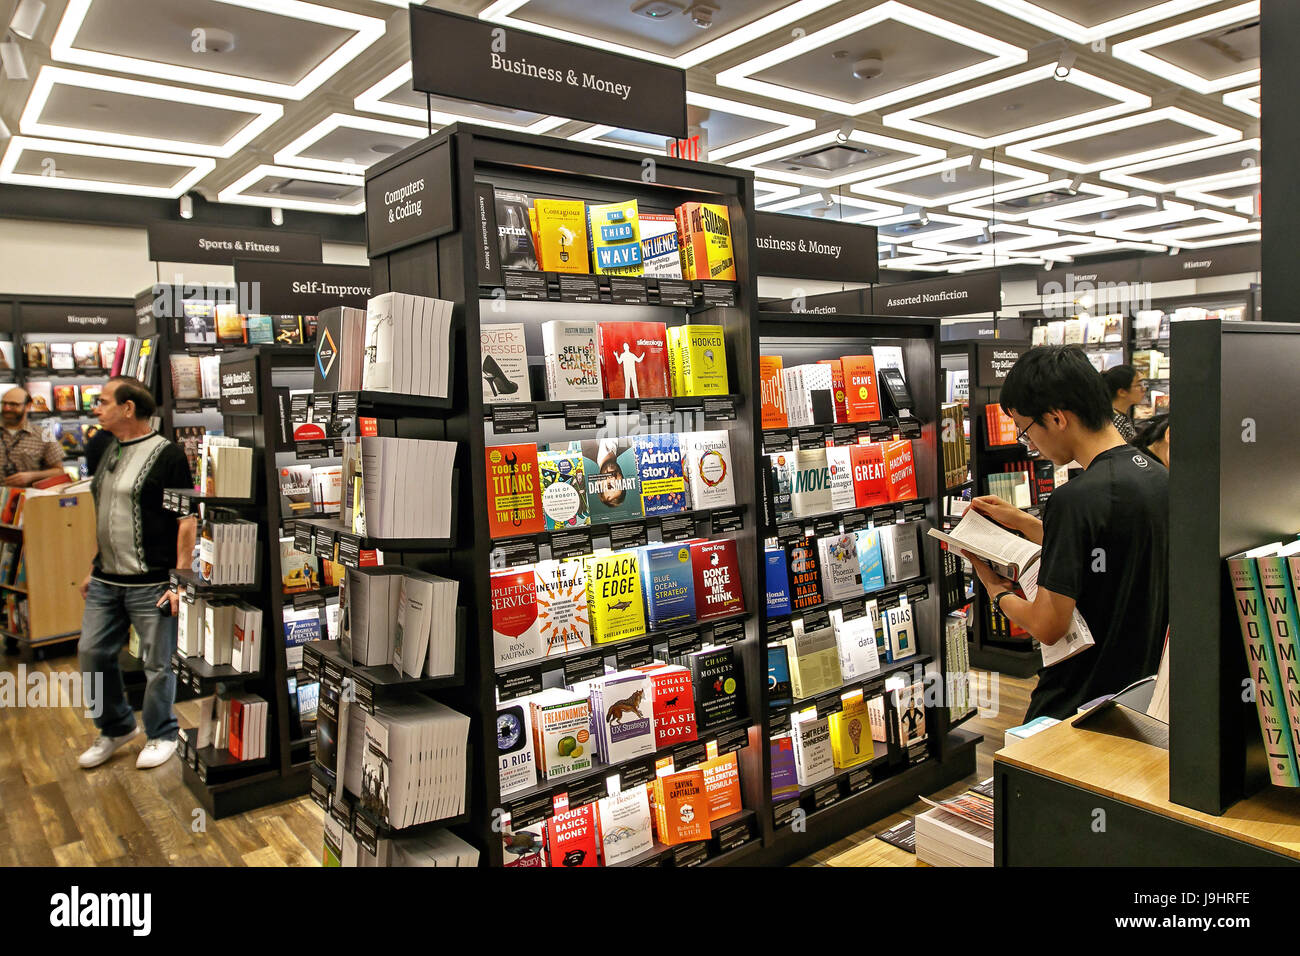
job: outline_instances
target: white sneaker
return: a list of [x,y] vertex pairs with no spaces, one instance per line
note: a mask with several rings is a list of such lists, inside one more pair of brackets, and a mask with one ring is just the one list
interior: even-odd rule
[[116,737],[109,737],[101,734],[93,745],[78,757],[78,764],[85,769],[90,769],[100,765],[107,761],[116,750],[136,737],[140,732],[137,726],[128,734]]
[[173,756],[177,748],[177,740],[150,739],[141,750],[137,759],[137,769],[150,769],[160,766]]

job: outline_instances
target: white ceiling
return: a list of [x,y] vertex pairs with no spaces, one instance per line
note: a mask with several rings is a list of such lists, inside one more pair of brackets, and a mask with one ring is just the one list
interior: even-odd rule
[[[1259,0],[484,0],[447,0],[430,5],[687,69],[691,130],[707,136],[710,160],[756,171],[760,209],[875,224],[880,232],[882,266],[922,271],[962,271],[989,265],[1070,261],[1075,256],[1259,241],[1259,220],[1253,215],[1259,177]],[[28,79],[0,78],[0,119],[13,135],[0,142],[0,182],[172,199],[193,190],[214,201],[355,215],[361,212],[364,169],[425,135],[430,106],[435,127],[462,120],[662,155],[663,138],[556,116],[426,97],[410,90],[408,15],[401,0],[45,0],[46,12],[31,40],[13,36],[26,62]],[[20,0],[0,0],[0,27],[11,18]]]

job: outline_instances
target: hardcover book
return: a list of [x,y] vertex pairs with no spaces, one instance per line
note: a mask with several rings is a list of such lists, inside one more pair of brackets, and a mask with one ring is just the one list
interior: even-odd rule
[[791,611],[797,611],[818,605],[823,602],[820,590],[820,575],[814,539],[804,537],[786,544],[787,563],[790,575]]
[[856,532],[856,543],[860,574],[864,591],[868,593],[883,588],[885,584],[884,565],[881,551],[880,532],[878,528],[868,528]]
[[598,800],[598,809],[604,866],[617,866],[649,851],[654,845],[652,821],[647,787],[637,786]]
[[538,624],[544,657],[556,656],[591,647],[591,628],[588,614],[584,566],[580,559],[542,561],[534,565]]
[[49,368],[56,370],[72,370],[75,366],[72,348],[72,343],[64,342],[54,342],[49,344]]
[[705,733],[743,717],[745,710],[745,694],[741,667],[733,647],[707,648],[690,654],[688,658],[695,695],[698,728]]
[[852,469],[856,507],[863,508],[889,503],[889,486],[882,444],[877,443],[855,445],[850,448],[850,458]]
[[313,512],[312,478],[312,470],[310,465],[292,465],[279,468],[279,492],[282,517],[300,516]]
[[54,410],[61,412],[76,412],[79,407],[79,393],[76,385],[55,385],[53,389]]
[[535,270],[539,268],[530,221],[532,202],[526,194],[512,191],[494,190],[499,256],[502,268],[514,270]]
[[871,760],[874,755],[870,725],[870,715],[861,690],[842,697],[842,710],[830,715],[829,726],[833,763],[836,768],[848,768]]
[[887,476],[889,501],[911,500],[918,497],[915,469],[914,468],[912,443],[910,439],[900,439],[885,444],[882,450]]
[[594,746],[590,731],[590,705],[587,699],[557,688],[551,688],[529,698],[533,727],[534,750],[542,779],[547,781],[592,768]]
[[598,326],[601,351],[601,372],[606,397],[610,399],[633,399],[667,397],[672,396],[666,327],[663,323],[649,322],[600,322]]
[[907,522],[900,524],[887,524],[878,528],[886,576],[891,584],[916,577],[922,573],[917,522]]
[[74,363],[76,368],[90,369],[99,368],[99,343],[92,341],[79,341],[73,343],[73,349]]
[[693,623],[696,616],[696,605],[690,546],[684,544],[647,545],[641,552],[641,575],[650,629],[660,629]]
[[45,369],[49,367],[49,348],[46,343],[34,342],[27,342],[24,347],[26,366],[30,369]]
[[639,213],[639,229],[641,242],[643,274],[647,276],[682,279],[682,273],[675,216],[666,214]]
[[841,686],[843,679],[839,664],[839,653],[833,629],[829,627],[805,630],[802,620],[797,619],[792,622],[793,637],[785,643],[788,649],[793,697],[797,700],[809,698]]
[[495,663],[498,668],[522,663],[542,657],[545,653],[538,616],[538,603],[533,568],[517,568],[491,572],[492,617]]
[[817,718],[815,711],[809,711],[792,715],[791,734],[798,778],[801,787],[809,787],[831,777],[835,769],[828,717]]
[[598,644],[607,643],[645,633],[645,617],[641,585],[638,554],[632,550],[592,555],[584,558],[588,609],[594,642]]
[[881,409],[877,385],[875,361],[872,356],[845,356],[841,360],[845,389],[845,396],[847,420],[853,422],[879,421],[881,417]]
[[873,599],[869,604],[868,613],[861,617],[845,620],[841,609],[832,609],[830,616],[839,654],[841,675],[846,682],[857,680],[878,672],[880,668],[875,626],[872,621],[877,604]]
[[541,485],[541,500],[546,530],[556,530],[589,525],[590,519],[587,504],[587,492],[581,453],[576,451],[538,451],[538,463]]
[[607,523],[642,517],[641,487],[637,469],[636,455],[630,441],[616,439],[582,440],[581,446],[590,520],[594,523]]
[[715,431],[686,433],[680,436],[684,446],[686,478],[690,493],[690,508],[700,510],[733,506],[736,502],[734,474],[728,431]]
[[485,324],[480,327],[481,355],[484,403],[526,403],[532,400],[529,381],[524,325],[517,324]]
[[541,488],[536,445],[531,442],[511,445],[489,446],[485,452],[488,488],[489,533],[491,537],[506,537],[541,532],[545,526],[545,517],[542,509]]
[[789,735],[771,738],[769,743],[771,775],[771,788],[773,801],[777,802],[783,799],[797,796],[799,791],[798,777],[793,748],[793,741]]
[[724,395],[729,391],[724,330],[720,325],[688,325],[670,328],[670,365],[675,371],[673,377],[674,394],[691,396]]
[[553,401],[586,400],[601,400],[604,396],[602,385],[598,329],[596,323],[570,320],[552,320],[542,324],[547,391],[547,397]]
[[772,514],[771,519],[777,522],[787,520],[792,517],[791,497],[793,486],[794,452],[773,453],[769,457],[770,465],[768,471],[769,495]]
[[794,456],[793,483],[791,498],[792,512],[796,518],[831,512],[831,483],[825,448],[798,449]]
[[563,273],[590,273],[586,219],[586,204],[580,200],[539,199],[534,200],[532,208],[535,213],[540,266],[543,271]]
[[690,557],[694,575],[696,618],[702,622],[743,612],[745,607],[736,542],[732,539],[721,539],[714,541],[695,541],[690,544]]
[[825,449],[830,489],[830,510],[837,512],[854,510],[857,506],[857,498],[853,475],[851,456],[853,446],[838,446]]
[[98,384],[88,384],[80,386],[81,411],[87,414],[92,414],[98,398],[102,391],[103,386]]
[[597,809],[596,804],[586,804],[579,807],[558,812],[545,822],[545,835],[548,867],[599,867],[599,844]]
[[685,279],[735,280],[736,276],[735,261],[729,225],[729,214],[726,205],[692,202],[678,207],[676,211],[679,224],[679,244],[682,250],[683,272]]
[[768,645],[767,650],[768,674],[768,699],[769,707],[789,706],[793,701],[793,692],[789,664],[789,651],[788,642],[777,642]]
[[707,840],[711,834],[703,770],[696,768],[667,774],[656,778],[653,784],[659,837],[661,842],[670,846],[692,841]]
[[783,361],[781,356],[760,356],[760,373],[759,378],[761,409],[761,429],[779,429],[788,427],[788,422],[785,403],[785,393],[783,373]]
[[901,746],[906,747],[927,737],[924,705],[924,685],[918,682],[902,688],[895,689],[890,692],[893,712],[897,722],[898,738]]
[[858,559],[855,533],[817,538],[824,601],[837,601],[863,594],[860,565]]
[[676,513],[687,509],[686,489],[681,442],[677,434],[658,433],[638,436],[633,443],[641,495],[642,509],[646,517]]
[[601,274],[632,276],[642,275],[642,253],[637,200],[633,199],[615,203],[588,206],[587,211],[594,273]]
[[615,764],[654,752],[656,748],[653,718],[653,689],[650,679],[644,672],[633,670],[609,675],[593,682],[590,695],[593,723],[599,745],[599,754],[604,763]]
[[244,325],[244,316],[238,313],[236,304],[218,304],[216,308],[217,338],[219,342],[229,344],[242,344],[246,342],[246,337]]
[[655,735],[655,748],[660,749],[684,742],[696,740],[698,732],[694,691],[690,670],[678,665],[652,665],[642,669],[649,675],[653,691],[653,715]]
[[765,563],[766,605],[768,617],[784,615],[791,612],[790,581],[785,550],[780,547],[769,547],[764,550]]
[[889,652],[890,662],[901,660],[916,653],[912,609],[905,597],[899,605],[885,610],[886,630]]
[[708,760],[699,766],[704,776],[705,793],[708,805],[708,817],[711,824],[722,818],[738,812],[743,809],[739,776],[739,767],[737,755],[735,752]]
[[500,792],[502,796],[535,786],[537,782],[537,768],[533,750],[531,717],[526,700],[499,704],[497,712],[497,749]]
[[832,372],[832,397],[834,409],[834,422],[841,423],[849,421],[847,407],[847,393],[842,361],[838,359],[823,359],[818,364],[828,365]]

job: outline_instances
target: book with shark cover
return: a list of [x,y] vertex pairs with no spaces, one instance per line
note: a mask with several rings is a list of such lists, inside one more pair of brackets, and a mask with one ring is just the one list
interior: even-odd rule
[[588,612],[595,644],[607,643],[639,635],[645,632],[645,617],[640,574],[640,559],[635,551],[598,553],[584,558]]

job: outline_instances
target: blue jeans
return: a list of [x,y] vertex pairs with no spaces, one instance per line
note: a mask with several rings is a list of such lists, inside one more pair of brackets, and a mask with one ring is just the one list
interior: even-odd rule
[[85,674],[102,673],[103,700],[94,723],[103,735],[114,737],[131,733],[136,727],[119,662],[119,654],[129,637],[129,626],[133,625],[139,635],[141,655],[147,680],[142,711],[145,730],[149,739],[175,740],[178,735],[178,723],[173,709],[176,681],[171,662],[177,644],[177,625],[174,617],[164,617],[156,604],[169,587],[167,583],[131,587],[109,584],[92,578],[89,585],[78,647],[80,668]]

